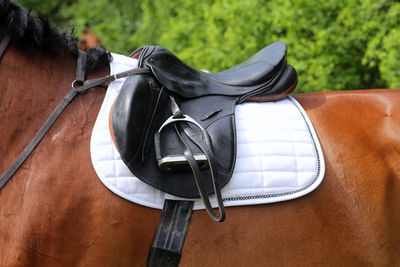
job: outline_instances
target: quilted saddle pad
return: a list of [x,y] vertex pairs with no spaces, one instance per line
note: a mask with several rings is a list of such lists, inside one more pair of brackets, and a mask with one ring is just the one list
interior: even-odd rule
[[[281,101],[261,103],[244,103],[236,106],[235,113],[237,137],[237,157],[234,172],[230,181],[222,190],[222,194],[225,206],[234,206],[270,203],[288,200],[300,197],[309,193],[318,187],[324,177],[325,167],[322,151],[315,131],[306,113],[297,101],[293,97],[289,96]],[[110,84],[94,127],[91,139],[91,157],[94,168],[99,178],[106,187],[116,194],[128,200],[144,206],[161,209],[165,199],[182,199],[165,193],[144,183],[132,174],[123,162],[111,138],[108,119],[111,107],[125,79],[120,79]],[[117,54],[112,54],[113,60],[110,65],[111,74],[114,74],[137,67],[137,60]],[[196,199],[194,209],[204,209],[203,205],[200,199]],[[211,196],[211,203],[216,207],[215,197]]]

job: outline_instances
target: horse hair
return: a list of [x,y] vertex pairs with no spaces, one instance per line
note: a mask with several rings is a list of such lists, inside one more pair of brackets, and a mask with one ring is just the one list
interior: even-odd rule
[[[73,36],[74,31],[61,31],[49,22],[48,19],[39,14],[40,15],[35,16],[28,12],[22,7],[8,0],[0,0],[0,23],[5,26],[5,31],[11,34],[14,40],[22,45],[29,51],[34,52],[40,49],[44,49],[50,52],[58,54],[65,50],[71,51],[74,56],[78,57],[78,48],[77,44],[78,38]],[[108,64],[112,59],[111,54],[105,48],[92,48],[88,53],[86,67],[89,70],[94,70],[101,64]]]

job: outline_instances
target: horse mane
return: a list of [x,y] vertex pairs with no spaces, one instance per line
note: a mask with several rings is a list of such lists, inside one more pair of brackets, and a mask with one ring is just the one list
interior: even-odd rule
[[[43,49],[52,53],[60,54],[65,50],[71,51],[74,57],[78,58],[78,48],[77,44],[78,38],[73,36],[74,30],[64,31],[60,30],[49,22],[48,19],[39,14],[40,15],[35,16],[28,12],[22,7],[8,0],[0,0],[0,22],[6,32],[10,33],[13,39],[23,46],[26,50],[33,52]],[[90,70],[96,69],[100,64],[100,63],[108,65],[112,58],[110,52],[103,48],[92,48],[88,52],[86,68]]]

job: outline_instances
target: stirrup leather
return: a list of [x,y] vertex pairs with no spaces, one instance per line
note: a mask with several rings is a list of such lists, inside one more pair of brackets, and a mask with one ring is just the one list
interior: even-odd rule
[[[182,113],[174,98],[170,95],[171,110],[173,115],[166,120],[156,133],[154,137],[155,147],[157,160],[160,166],[160,161],[162,158],[160,141],[161,143],[161,132],[168,124],[173,124],[176,132],[185,147],[184,152],[184,157],[189,165],[195,179],[196,185],[203,203],[209,215],[214,221],[221,222],[225,220],[225,211],[222,198],[221,191],[217,178],[218,174],[214,164],[215,160],[214,153],[212,152],[210,139],[208,134],[204,128],[191,117]],[[200,169],[206,167],[210,169],[214,192],[216,196],[219,212],[219,218],[215,213],[212,208],[209,198],[204,189],[205,188],[204,184],[205,178]],[[196,145],[202,152],[202,154],[194,154],[187,141],[181,136],[186,135],[192,143]],[[188,125],[189,122],[199,128],[202,135],[200,139]]]

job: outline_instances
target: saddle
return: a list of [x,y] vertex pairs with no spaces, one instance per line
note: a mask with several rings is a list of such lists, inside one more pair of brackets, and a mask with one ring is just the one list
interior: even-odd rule
[[[227,70],[216,73],[205,73],[195,69],[184,63],[168,50],[159,46],[145,46],[134,51],[131,56],[138,59],[138,69],[149,70],[138,75],[128,77],[124,83],[110,113],[110,124],[111,134],[123,161],[136,177],[159,190],[184,198],[196,198],[201,197],[209,215],[216,221],[224,221],[225,215],[221,194],[221,190],[229,181],[233,172],[236,156],[236,137],[234,111],[235,105],[247,101],[273,101],[281,99],[294,90],[297,83],[297,74],[293,67],[286,63],[286,43],[276,42],[264,48],[246,61]],[[219,217],[214,213],[209,200],[209,194],[215,194],[218,203]]]

